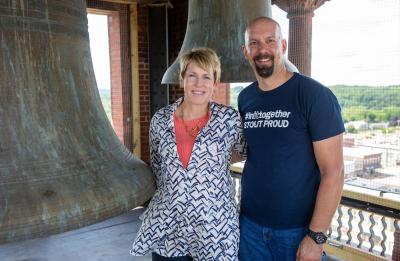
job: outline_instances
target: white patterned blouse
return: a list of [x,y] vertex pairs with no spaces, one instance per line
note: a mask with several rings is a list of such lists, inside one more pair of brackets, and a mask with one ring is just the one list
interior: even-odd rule
[[243,141],[241,120],[238,112],[231,107],[209,102],[210,116],[209,120],[199,133],[195,142],[187,169],[183,167],[178,154],[175,136],[173,114],[183,99],[181,97],[178,101],[161,109],[153,116],[150,126],[150,144],[151,166],[156,179],[157,189],[144,214],[143,222],[131,250],[131,255],[144,255],[150,251],[169,257],[190,255],[195,260],[237,260],[239,237],[239,232],[237,206],[234,199],[233,184],[229,170],[232,148],[244,155],[245,146]]

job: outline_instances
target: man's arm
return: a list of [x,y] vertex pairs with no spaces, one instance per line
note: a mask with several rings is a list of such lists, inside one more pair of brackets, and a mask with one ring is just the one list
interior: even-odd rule
[[235,164],[233,163],[244,161],[246,158],[242,155],[237,152],[238,151],[233,150],[232,153],[232,155],[231,164]]
[[[340,201],[344,181],[343,166],[343,134],[338,135],[324,140],[313,142],[314,153],[321,173],[321,179],[316,200],[315,207],[309,228],[314,231],[326,233],[329,227],[334,214]],[[321,260],[322,251],[323,251],[322,245],[316,244],[310,237],[306,236],[300,244],[297,254],[297,260]]]

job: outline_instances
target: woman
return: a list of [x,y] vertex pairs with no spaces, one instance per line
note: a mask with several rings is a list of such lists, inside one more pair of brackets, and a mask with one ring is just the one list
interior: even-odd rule
[[150,142],[151,166],[156,178],[157,189],[144,215],[143,222],[131,251],[132,255],[143,255],[152,250],[153,260],[237,260],[239,232],[237,211],[229,169],[233,147],[242,154],[242,128],[239,114],[230,107],[211,102],[213,91],[220,78],[220,62],[215,52],[207,47],[190,50],[180,58],[180,84],[184,89],[184,96],[171,105],[164,107],[153,116],[150,126]]

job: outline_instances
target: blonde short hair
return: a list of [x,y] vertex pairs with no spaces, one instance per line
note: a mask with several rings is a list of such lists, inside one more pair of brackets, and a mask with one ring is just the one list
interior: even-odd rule
[[188,65],[192,62],[194,62],[204,70],[213,73],[214,78],[214,82],[219,82],[221,73],[221,66],[220,61],[215,51],[210,48],[203,47],[201,48],[195,48],[188,51],[183,54],[180,58],[180,80],[182,81],[186,72]]

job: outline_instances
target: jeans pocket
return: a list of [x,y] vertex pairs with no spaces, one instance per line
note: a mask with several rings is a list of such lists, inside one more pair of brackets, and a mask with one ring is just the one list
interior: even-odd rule
[[275,230],[274,232],[274,236],[276,245],[282,247],[286,248],[297,249],[299,245],[305,236],[307,232],[307,228],[295,228],[297,229],[279,230]]

